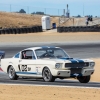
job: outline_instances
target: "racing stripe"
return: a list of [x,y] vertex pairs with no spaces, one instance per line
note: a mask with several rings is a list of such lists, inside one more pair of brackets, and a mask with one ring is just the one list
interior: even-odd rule
[[67,59],[73,63],[78,63],[77,60],[73,59]]
[[68,60],[72,62],[73,63],[84,63],[84,61],[80,59],[67,58],[59,58],[63,60]]
[[75,59],[80,63],[84,63],[84,61],[79,59]]
[[75,59],[71,58],[61,58],[59,59],[68,60],[72,62],[70,63],[77,63],[79,62]]
[[16,72],[16,74],[38,74],[35,72]]
[[16,74],[32,74],[37,75],[41,75],[42,73],[37,72],[39,73],[35,72],[16,72]]

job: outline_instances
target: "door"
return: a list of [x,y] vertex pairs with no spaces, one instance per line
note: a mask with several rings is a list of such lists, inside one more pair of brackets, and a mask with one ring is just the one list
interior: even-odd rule
[[36,70],[35,66],[36,68],[35,64],[36,60],[34,54],[35,53],[31,50],[24,50],[26,51],[22,51],[21,54],[21,59],[19,61],[19,67],[18,65],[19,69],[19,72],[16,73],[20,76],[24,76],[35,77],[37,76]]

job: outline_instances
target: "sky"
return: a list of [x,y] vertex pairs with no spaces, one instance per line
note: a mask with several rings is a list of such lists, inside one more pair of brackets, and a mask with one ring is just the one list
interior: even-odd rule
[[63,15],[64,11],[63,9],[65,9],[66,12],[67,10],[67,3],[69,6],[68,8],[70,12],[70,16],[75,16],[79,15],[84,16],[89,15],[96,16],[100,16],[100,0],[6,0],[6,3],[5,0],[0,0],[0,11],[15,12],[21,10],[19,9],[23,9],[28,13],[30,13],[39,11],[43,12],[47,14],[56,15]]

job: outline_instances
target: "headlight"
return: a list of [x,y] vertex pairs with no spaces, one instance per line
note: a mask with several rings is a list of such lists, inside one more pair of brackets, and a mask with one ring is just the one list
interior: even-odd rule
[[59,69],[60,67],[61,69],[62,65],[61,63],[56,63],[55,66],[55,68]]
[[94,67],[95,66],[95,62],[90,62],[90,67]]

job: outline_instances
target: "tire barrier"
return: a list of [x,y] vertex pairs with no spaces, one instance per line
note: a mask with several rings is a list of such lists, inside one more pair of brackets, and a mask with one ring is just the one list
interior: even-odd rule
[[14,28],[8,28],[0,29],[0,35],[3,34],[20,34],[31,33],[40,32],[44,32],[42,30],[42,26],[31,26],[33,27],[28,27]]
[[64,32],[100,32],[100,26],[71,26],[69,27],[57,27],[57,32],[61,33]]

